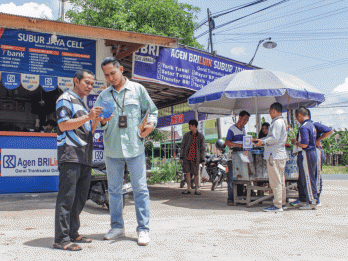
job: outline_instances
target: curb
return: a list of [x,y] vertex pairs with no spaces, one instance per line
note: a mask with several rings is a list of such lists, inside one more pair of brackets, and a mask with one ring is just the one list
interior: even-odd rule
[[59,192],[51,192],[49,193],[22,193],[4,194],[0,194],[0,200],[2,201],[6,200],[8,201],[25,200],[29,200],[48,199],[54,199],[57,197],[58,193]]

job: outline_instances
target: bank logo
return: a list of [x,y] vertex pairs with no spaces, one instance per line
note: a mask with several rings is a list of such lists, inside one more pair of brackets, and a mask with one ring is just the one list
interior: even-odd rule
[[16,156],[14,155],[4,155],[3,160],[3,167],[6,168],[15,168],[16,166]]
[[45,85],[52,85],[52,78],[45,78]]
[[9,75],[11,74],[7,75],[7,82],[15,82],[15,75]]

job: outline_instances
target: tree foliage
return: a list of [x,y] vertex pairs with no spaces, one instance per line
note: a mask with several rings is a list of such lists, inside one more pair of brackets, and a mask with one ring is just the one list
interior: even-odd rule
[[96,26],[120,30],[159,35],[164,36],[182,38],[182,43],[193,47],[202,48],[202,46],[195,40],[194,35],[195,20],[200,9],[188,4],[180,3],[176,0],[68,0],[73,5],[73,9],[68,11],[66,15],[73,23],[85,25]]
[[334,133],[327,138],[322,141],[324,153],[333,154],[341,152],[343,153],[342,162],[344,165],[348,165],[348,130],[346,129],[343,131],[336,131],[335,129]]

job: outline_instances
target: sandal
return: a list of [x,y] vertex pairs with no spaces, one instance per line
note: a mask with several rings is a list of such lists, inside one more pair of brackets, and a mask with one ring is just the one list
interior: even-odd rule
[[[80,237],[75,238],[77,239],[71,239],[71,242],[82,243],[91,243],[92,241],[92,240],[86,237],[78,236]],[[81,237],[79,240],[76,238],[78,238]]]
[[199,191],[195,191],[195,195],[201,195],[201,192]]
[[186,190],[181,193],[183,194],[190,194],[192,193],[188,190]]
[[57,243],[53,244],[53,248],[58,249],[72,251],[78,251],[82,250],[81,246],[80,246],[77,244],[70,242],[63,244]]

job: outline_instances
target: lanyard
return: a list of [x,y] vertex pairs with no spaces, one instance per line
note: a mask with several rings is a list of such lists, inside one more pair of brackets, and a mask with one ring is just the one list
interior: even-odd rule
[[118,106],[121,110],[122,114],[123,114],[124,107],[125,97],[126,91],[124,92],[123,101],[122,107],[121,107],[115,98],[112,89],[111,91],[113,98]]

